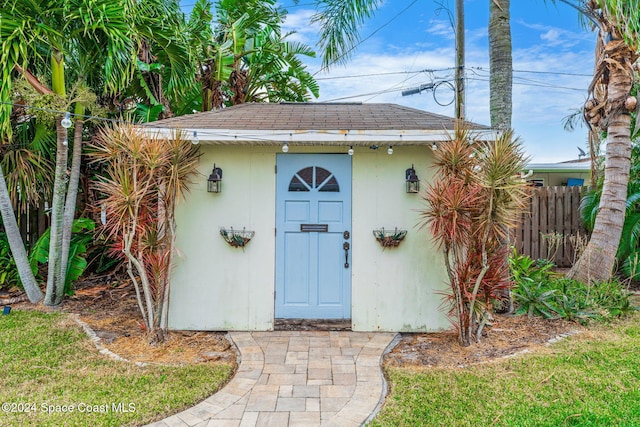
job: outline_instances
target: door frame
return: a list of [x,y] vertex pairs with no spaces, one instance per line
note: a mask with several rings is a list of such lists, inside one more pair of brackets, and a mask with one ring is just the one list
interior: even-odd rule
[[[353,222],[352,213],[353,196],[352,192],[353,170],[352,157],[347,154],[339,153],[276,153],[276,174],[275,231],[274,306],[274,318],[333,319],[350,319],[352,315],[352,244],[353,240],[352,233]],[[336,234],[338,228],[342,240],[344,231],[349,231],[347,241],[350,246],[348,253],[348,267],[341,271],[341,294],[342,298],[341,315],[309,316],[302,315],[298,316],[286,315],[282,313],[284,309],[284,301],[278,298],[283,298],[286,263],[284,250],[285,240],[284,217],[286,197],[289,193],[287,186],[291,177],[302,168],[308,166],[320,166],[332,172],[346,166],[346,170],[341,173],[347,177],[339,180],[340,193],[344,194],[341,199],[348,206],[340,225],[335,227],[332,232]],[[283,159],[294,159],[298,160],[287,166],[282,165]],[[339,250],[343,264],[345,262],[342,243]],[[339,158],[341,162],[332,167],[331,162]],[[310,311],[320,306],[311,306],[306,308]],[[300,312],[304,312],[305,308],[301,307]],[[279,307],[280,301],[283,305]]]

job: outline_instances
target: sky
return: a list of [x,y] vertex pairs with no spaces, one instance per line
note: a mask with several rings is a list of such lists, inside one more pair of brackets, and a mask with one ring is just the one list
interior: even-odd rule
[[[403,96],[402,92],[421,85],[441,81],[453,83],[455,59],[455,37],[449,14],[454,15],[454,0],[386,0],[373,18],[367,21],[360,31],[362,41],[353,52],[345,66],[334,65],[328,70],[321,70],[319,55],[317,59],[301,58],[320,84],[320,96],[317,101],[362,102],[389,102],[454,117],[453,91],[445,82],[434,91],[424,91],[419,94]],[[584,103],[593,70],[596,34],[582,25],[577,11],[566,4],[540,0],[511,0],[511,22],[514,70],[512,127],[521,140],[532,162],[559,162],[578,158],[578,146],[587,151],[587,131],[583,124],[572,132],[564,130],[563,119],[573,113]],[[489,126],[489,83],[488,30],[489,0],[465,0],[466,119]],[[300,0],[296,6],[292,0],[283,0],[281,4],[289,11],[283,30],[297,32],[288,38],[315,47],[320,29],[309,22],[316,8],[312,0]]]
[[[346,65],[335,65],[326,70],[321,69],[320,58],[300,57],[319,83],[321,95],[314,101],[393,103],[453,117],[455,113],[453,100],[454,92],[447,82],[453,83],[455,60],[455,39],[453,26],[454,0],[382,0],[382,7],[360,29],[362,41],[351,54]],[[593,70],[596,34],[583,26],[575,9],[560,1],[542,0],[511,0],[511,22],[514,72],[512,128],[523,144],[532,163],[559,162],[578,158],[579,147],[588,152],[587,131],[583,124],[571,132],[565,130],[563,119],[572,114],[584,103]],[[489,103],[489,69],[488,38],[489,0],[465,0],[465,58],[466,72],[465,99],[467,120],[490,126]],[[309,22],[317,3],[313,0],[278,0],[289,11],[282,32],[296,32],[287,39],[304,43],[318,50],[319,27]],[[401,92],[435,82],[438,88],[403,97]],[[194,2],[187,0],[182,2],[183,10],[188,13]]]

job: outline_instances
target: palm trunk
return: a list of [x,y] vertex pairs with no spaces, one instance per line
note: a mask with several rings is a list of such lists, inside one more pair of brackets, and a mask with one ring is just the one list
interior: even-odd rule
[[624,107],[624,101],[629,94],[632,86],[632,74],[629,58],[635,58],[635,54],[629,48],[617,50],[616,55],[610,55],[608,60],[618,63],[609,67],[608,104],[608,130],[603,188],[600,203],[591,238],[585,250],[567,276],[583,282],[603,281],[611,279],[617,251],[622,232],[625,217],[627,190],[630,167],[631,145],[630,133],[631,129],[631,114]]
[[[56,119],[57,146],[52,202],[47,286],[44,304],[48,306],[58,306],[62,301],[64,293],[64,278],[60,278],[61,252],[63,221],[63,215],[66,192],[66,178],[68,155],[67,130],[61,125],[61,116]],[[64,71],[64,57],[62,53],[54,50],[51,56],[51,70],[52,88],[55,93],[62,98],[66,98]]]
[[[60,268],[60,277],[63,282],[66,282],[66,276],[72,232],[73,221],[75,217],[75,211],[80,178],[80,174],[82,151],[82,139],[83,125],[84,121],[78,118],[75,122],[74,137],[71,168],[64,209],[63,220],[62,238]],[[82,117],[85,111],[84,107],[80,104],[76,104],[75,112],[77,117]]]
[[63,225],[63,215],[66,192],[66,174],[67,168],[68,148],[65,143],[67,136],[67,131],[61,124],[61,119],[58,118],[56,125],[58,143],[57,144],[56,165],[54,179],[54,187],[52,200],[49,253],[47,285],[44,305],[50,306],[58,306],[62,301],[64,293],[64,278],[60,278],[61,266],[61,253]]
[[43,299],[43,295],[36,281],[30,266],[27,255],[16,220],[1,166],[0,167],[0,212],[12,255],[16,264],[21,282],[30,302],[36,303]]
[[489,0],[490,7],[489,34],[490,80],[490,107],[491,125],[494,129],[507,130],[511,128],[512,108],[512,47],[510,25],[510,0]]

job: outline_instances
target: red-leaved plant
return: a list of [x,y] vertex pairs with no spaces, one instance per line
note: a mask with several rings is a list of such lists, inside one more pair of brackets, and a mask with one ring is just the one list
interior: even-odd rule
[[444,252],[446,270],[449,278],[450,292],[446,292],[446,300],[449,304],[448,315],[457,329],[460,345],[467,346],[479,339],[482,329],[491,316],[492,301],[504,298],[510,286],[507,257],[508,249],[508,230],[513,226],[518,212],[524,207],[527,198],[526,187],[520,176],[526,161],[520,144],[511,132],[504,132],[490,141],[482,140],[459,124],[455,131],[434,153],[437,171],[434,181],[428,185],[423,196],[428,206],[421,214],[424,226],[428,226],[436,243]]
[[138,303],[146,329],[153,343],[164,340],[167,329],[167,322],[170,267],[175,250],[175,220],[174,213],[176,204],[182,197],[197,172],[199,150],[182,134],[177,132],[168,139],[150,136],[139,128],[124,124],[102,129],[92,145],[92,161],[101,164],[104,169],[104,175],[93,183],[93,187],[102,195],[101,203],[106,212],[106,223],[103,227],[105,232],[114,243],[112,249],[125,259],[128,273],[134,285]]

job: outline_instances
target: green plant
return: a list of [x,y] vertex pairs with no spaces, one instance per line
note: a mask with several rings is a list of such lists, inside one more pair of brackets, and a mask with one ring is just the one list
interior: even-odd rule
[[0,232],[0,289],[5,288],[9,288],[13,286],[21,286],[21,284],[16,264],[10,250],[9,243],[5,233]]
[[103,129],[96,139],[91,159],[94,163],[99,162],[104,165],[105,175],[94,182],[93,187],[103,196],[102,203],[106,212],[106,221],[103,227],[105,236],[113,242],[112,249],[122,257],[126,263],[127,272],[134,285],[137,300],[150,340],[158,342],[164,340],[168,326],[169,279],[175,248],[175,206],[188,190],[197,172],[199,150],[184,134],[176,132],[166,140],[157,136],[150,137],[138,128],[126,124]]
[[[74,220],[72,228],[73,235],[71,239],[64,289],[65,294],[69,295],[73,295],[73,284],[82,274],[87,266],[87,262],[84,256],[87,251],[87,247],[93,238],[93,231],[95,228],[95,222],[87,218],[79,218]],[[29,258],[32,269],[37,270],[38,265],[47,263],[49,258],[50,233],[50,229],[47,229],[34,244],[29,254]]]
[[555,305],[557,289],[548,289],[543,282],[531,280],[527,277],[524,281],[520,282],[514,287],[512,292],[518,303],[518,307],[515,314],[527,314],[529,318],[537,315],[546,318],[553,318],[558,317],[558,309]]
[[528,278],[535,281],[548,280],[553,273],[552,270],[555,265],[551,261],[544,259],[539,259],[535,260],[526,255],[518,254],[514,247],[509,258],[509,265],[512,279],[516,284],[525,279]]
[[615,280],[595,282],[588,284],[556,275],[552,271],[554,264],[546,260],[533,260],[525,255],[519,255],[514,251],[509,260],[512,278],[514,282],[513,295],[517,306],[516,313],[541,316],[547,318],[562,318],[583,323],[592,319],[601,321],[620,316],[633,310],[630,297],[631,295],[620,282]]

